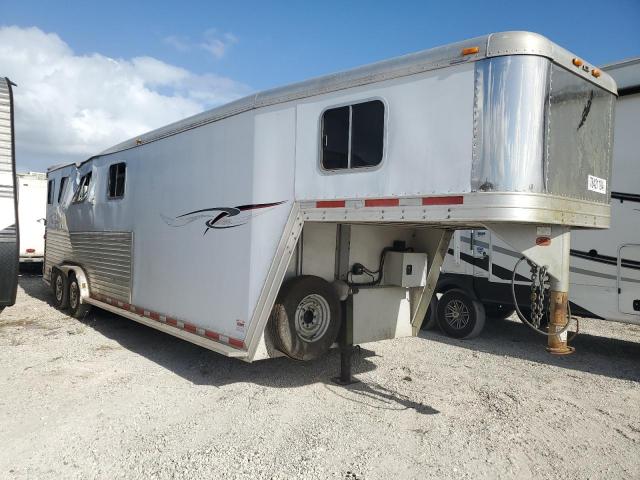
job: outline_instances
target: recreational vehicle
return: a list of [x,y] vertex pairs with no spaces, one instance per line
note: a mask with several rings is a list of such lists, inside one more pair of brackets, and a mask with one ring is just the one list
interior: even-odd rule
[[[634,59],[602,67],[617,81],[619,97],[616,104],[613,158],[614,171],[611,182],[611,228],[607,230],[584,230],[573,234],[570,254],[570,296],[572,313],[579,315],[635,324],[640,324],[640,165],[638,161],[640,138],[638,127],[640,123],[640,59]],[[506,318],[514,312],[515,305],[511,287],[515,264],[522,255],[489,230],[456,231],[449,248],[449,252],[443,264],[437,290],[440,300],[433,302],[429,320],[423,326],[439,326],[447,334],[460,338],[480,333],[486,318]],[[526,264],[522,264],[515,273],[515,294],[521,309],[531,313],[531,273]],[[461,321],[454,321],[446,315],[454,306],[455,301],[464,314]]]
[[17,289],[18,267],[18,251],[19,247],[16,184],[15,157],[13,119],[13,103],[12,82],[7,78],[0,78],[0,312],[7,306],[14,305]]
[[29,172],[18,175],[18,214],[20,226],[20,250],[19,258],[20,262],[44,262],[44,242],[46,211],[46,205],[51,203],[53,194],[52,185],[48,185],[45,173]]
[[[417,334],[428,307],[453,230],[489,226],[547,272],[557,299],[552,308],[562,322],[567,289],[570,229],[608,227],[613,108],[618,88],[610,76],[540,35],[523,31],[488,35],[259,93],[133,138],[79,163],[49,169],[48,176],[53,195],[47,210],[44,280],[51,285],[56,305],[80,317],[93,305],[234,358],[250,361],[282,355],[306,361],[324,354],[338,339],[347,352],[350,345]],[[562,327],[553,338],[562,343]]]

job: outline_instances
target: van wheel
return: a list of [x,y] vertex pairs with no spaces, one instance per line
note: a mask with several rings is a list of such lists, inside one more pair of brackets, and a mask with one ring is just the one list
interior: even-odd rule
[[511,316],[515,312],[514,308],[500,304],[484,304],[485,313],[487,318],[502,320],[507,318]]
[[432,297],[425,316],[421,329],[424,330],[433,330],[438,325],[437,318],[437,312],[438,300],[435,292]]
[[340,303],[334,288],[330,283],[321,278],[314,276],[300,276],[291,279],[283,284],[271,314],[270,323],[270,331],[276,348],[291,358],[302,360],[309,360],[317,358],[325,354],[337,338],[341,323],[341,314]]
[[69,284],[69,309],[72,316],[76,318],[81,319],[85,317],[90,310],[91,306],[85,303],[81,303],[80,287],[76,278],[74,274],[70,279]]
[[448,290],[438,301],[438,313],[437,318],[439,327],[448,335],[455,338],[472,338],[478,335],[484,327],[486,315],[482,303],[470,297],[465,291],[458,289]]
[[59,309],[63,310],[67,309],[69,305],[68,298],[68,284],[67,277],[63,273],[58,270],[54,270],[52,274],[52,288],[54,296],[54,305]]

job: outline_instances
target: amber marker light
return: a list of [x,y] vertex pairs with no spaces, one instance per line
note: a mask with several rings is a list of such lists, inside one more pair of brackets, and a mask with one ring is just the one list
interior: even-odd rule
[[601,75],[601,73],[599,69],[593,69],[592,72],[591,72],[594,77],[597,78]]
[[577,58],[573,58],[572,62],[574,66],[579,67],[583,65],[583,61],[581,59]]
[[462,55],[466,55],[477,54],[479,51],[481,49],[477,46],[475,47],[469,47],[462,49]]

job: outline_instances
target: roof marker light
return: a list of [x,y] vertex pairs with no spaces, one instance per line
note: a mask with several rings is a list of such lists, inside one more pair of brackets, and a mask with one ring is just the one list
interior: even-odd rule
[[579,67],[583,65],[583,61],[581,59],[577,58],[573,58],[572,62],[574,66],[575,66]]
[[591,73],[592,73],[592,77],[593,76],[596,78],[598,78],[601,74],[600,70],[594,68]]
[[477,46],[473,47],[471,47],[463,48],[461,53],[463,54],[461,55],[466,55],[477,54],[480,50],[481,49]]

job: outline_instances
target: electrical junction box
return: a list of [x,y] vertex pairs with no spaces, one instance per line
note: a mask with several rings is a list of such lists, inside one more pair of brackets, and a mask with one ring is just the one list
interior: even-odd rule
[[424,253],[402,252],[388,251],[385,257],[383,271],[384,269],[383,285],[393,285],[403,287],[423,287],[426,285],[427,267],[427,255]]

